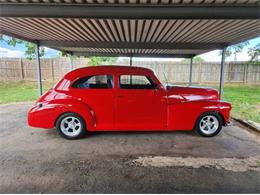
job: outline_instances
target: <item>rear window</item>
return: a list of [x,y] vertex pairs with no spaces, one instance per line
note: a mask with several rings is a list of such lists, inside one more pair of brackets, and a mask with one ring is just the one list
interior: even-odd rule
[[113,88],[114,83],[112,75],[92,75],[90,76],[84,77],[77,80],[72,86],[73,88],[88,89],[109,89]]

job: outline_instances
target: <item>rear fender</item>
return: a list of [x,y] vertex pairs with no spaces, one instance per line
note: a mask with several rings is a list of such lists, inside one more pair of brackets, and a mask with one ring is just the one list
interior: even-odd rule
[[[73,112],[79,114],[85,120],[87,127],[88,130],[91,130],[95,128],[96,126],[96,119],[94,111],[92,110],[90,106],[78,100],[69,99],[67,100],[54,100],[50,102],[52,104],[62,109],[62,113],[59,116],[65,113],[69,112]],[[58,118],[57,116],[57,118],[56,121]]]

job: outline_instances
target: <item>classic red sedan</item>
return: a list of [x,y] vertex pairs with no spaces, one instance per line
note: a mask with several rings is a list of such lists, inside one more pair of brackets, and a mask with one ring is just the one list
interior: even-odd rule
[[51,89],[42,96],[28,114],[28,124],[33,127],[48,128],[56,127],[63,138],[72,139],[80,138],[85,135],[87,131],[165,131],[184,130],[189,131],[195,129],[200,135],[208,137],[216,135],[221,131],[222,127],[229,124],[231,104],[220,100],[218,93],[215,89],[198,87],[164,86],[157,78],[151,69],[137,67],[109,66],[98,66],[77,69],[68,73]]

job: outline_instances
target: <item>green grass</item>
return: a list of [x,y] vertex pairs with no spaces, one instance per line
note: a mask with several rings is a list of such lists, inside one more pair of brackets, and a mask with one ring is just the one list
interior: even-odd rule
[[[231,115],[238,118],[243,119],[251,120],[255,122],[260,123],[260,85],[250,85],[240,84],[242,85],[234,84],[225,84],[224,89],[224,95],[223,97],[224,101],[230,102],[232,105],[232,110]],[[202,86],[209,86],[218,90],[219,88],[218,86],[210,84],[205,84]]]
[[[232,103],[233,108],[232,115],[244,119],[249,119],[254,121],[260,124],[260,86],[254,85],[226,85],[224,88],[224,100]],[[0,104],[16,102],[30,101],[34,101],[38,99],[38,95],[37,84],[36,82],[0,82]],[[43,87],[44,91],[48,90],[54,84],[50,83],[43,83]]]
[[241,85],[243,86],[225,86],[224,89],[224,100],[232,103],[232,107],[233,107],[232,111],[232,115],[243,119],[247,119],[260,123],[260,86],[247,86]]
[[[17,102],[30,101],[34,101],[38,99],[39,98],[38,95],[37,83],[35,82],[0,82],[0,104],[10,103]],[[51,83],[43,83],[43,91],[45,91],[49,89],[52,85]]]

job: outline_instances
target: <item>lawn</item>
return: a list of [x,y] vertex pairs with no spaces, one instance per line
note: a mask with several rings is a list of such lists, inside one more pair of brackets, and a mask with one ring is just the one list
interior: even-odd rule
[[[225,85],[224,90],[224,100],[232,103],[233,108],[232,115],[245,119],[249,119],[254,121],[260,124],[260,86],[254,85],[247,86],[243,85],[237,86],[239,85]],[[37,82],[0,82],[0,104],[15,102],[30,101],[35,101],[38,97]],[[45,92],[47,90],[54,84],[50,83],[43,83],[43,88]]]
[[[29,101],[33,101],[37,100],[38,96],[38,93],[37,82],[0,82],[0,104],[10,103],[17,102]],[[44,81],[43,86],[43,90],[44,92],[49,89],[52,85],[51,83],[45,83]]]
[[260,86],[247,86],[241,85],[243,86],[225,86],[224,89],[224,100],[232,103],[233,110],[232,111],[232,115],[244,119],[249,119],[254,121],[260,124]]

